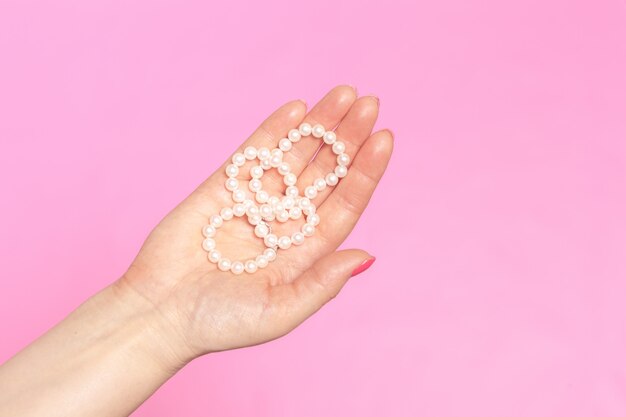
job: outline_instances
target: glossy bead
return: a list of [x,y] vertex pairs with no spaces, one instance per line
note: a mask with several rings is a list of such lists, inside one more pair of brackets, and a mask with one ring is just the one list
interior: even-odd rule
[[304,243],[305,237],[303,233],[301,232],[296,232],[292,234],[291,239],[292,243],[297,246],[301,245]]
[[348,171],[347,168],[347,167],[339,165],[335,167],[334,171],[335,175],[339,178],[342,178],[346,176]]
[[280,149],[285,152],[286,152],[292,149],[293,143],[287,138],[282,138],[279,142],[279,149]]
[[263,238],[269,234],[270,230],[268,225],[264,223],[260,223],[255,226],[255,228],[254,232],[257,237],[262,238]]
[[213,237],[216,235],[216,228],[212,225],[205,225],[202,230],[202,233],[204,237],[212,238]]
[[225,207],[220,210],[220,216],[225,220],[230,220],[233,218],[234,212],[233,214],[233,209],[229,207]]
[[290,218],[295,220],[300,218],[302,215],[302,210],[300,207],[296,206],[289,210],[289,216]]
[[225,188],[230,191],[233,191],[238,188],[238,180],[235,178],[230,178],[230,177],[226,180],[225,184]]
[[314,213],[315,214],[311,214],[307,215],[307,220],[306,218],[307,223],[311,224],[311,225],[315,226],[319,225],[320,221],[320,218],[318,214]]
[[277,255],[276,251],[272,248],[268,248],[264,250],[263,254],[270,262],[275,260]]
[[304,191],[304,195],[308,198],[310,199],[314,199],[317,195],[318,193],[317,189],[313,186],[307,186]]
[[250,205],[248,205],[246,209],[246,214],[247,216],[251,216],[256,215],[260,213],[260,210],[256,205],[252,204]]
[[238,275],[243,273],[245,268],[243,263],[239,261],[234,261],[236,262],[233,262],[230,269],[232,273]]
[[253,260],[247,260],[245,264],[245,271],[248,273],[253,273],[257,271],[258,267],[257,263]]
[[263,170],[268,170],[272,168],[269,157],[268,159],[260,160],[259,166],[261,166]]
[[325,128],[320,124],[315,124],[312,128],[312,135],[316,138],[322,138],[325,132]]
[[236,189],[232,194],[232,197],[234,201],[239,203],[244,201],[246,199],[246,195],[244,191],[240,189]]
[[325,178],[326,183],[330,186],[334,186],[338,183],[339,179],[337,175],[333,172],[328,174],[327,174]]
[[218,262],[218,268],[222,271],[226,271],[230,270],[232,264],[231,261],[227,258],[222,257]]
[[282,157],[278,155],[272,155],[269,160],[270,162],[271,167],[276,168],[282,163]]
[[303,210],[311,206],[312,204],[311,202],[308,198],[304,197],[302,198],[300,198],[300,200],[298,202],[299,207],[303,209]]
[[269,234],[264,237],[264,243],[268,248],[272,248],[276,246],[278,243],[278,236],[274,234]]
[[258,179],[262,177],[264,172],[263,168],[259,165],[258,165],[251,167],[250,172],[251,177],[254,179]]
[[209,220],[210,225],[215,226],[213,227],[218,228],[221,227],[223,224],[223,220],[221,216],[217,215],[212,215]]
[[264,190],[259,190],[261,191],[257,192],[255,198],[257,202],[262,204],[267,202],[269,198],[269,196],[268,192]]
[[244,154],[239,152],[237,153],[235,153],[232,158],[232,162],[235,166],[239,167],[244,165],[246,160],[246,158]]
[[302,135],[298,129],[291,129],[288,133],[287,137],[291,142],[295,143],[299,141],[300,141]]
[[262,221],[262,218],[260,214],[256,214],[254,215],[248,216],[248,222],[252,225],[256,226],[258,224]]
[[246,159],[248,160],[252,160],[256,158],[257,156],[257,149],[251,146],[247,146],[249,147],[246,147],[243,153],[244,153]]
[[331,131],[327,131],[324,133],[323,140],[326,144],[330,145],[334,144],[336,140],[336,136],[335,132]]
[[294,198],[289,196],[285,196],[281,201],[282,205],[283,205],[284,209],[291,209],[295,204],[296,203]]
[[279,173],[280,174],[284,176],[290,172],[290,165],[286,162],[280,162],[282,163],[278,166],[277,170]]
[[218,263],[221,258],[221,254],[218,250],[214,249],[209,251],[208,256],[209,261],[213,263]]
[[340,141],[336,141],[332,146],[332,150],[334,153],[338,155],[345,152],[345,145],[344,143]]
[[271,216],[273,214],[273,210],[271,206],[268,204],[262,204],[259,209],[260,209],[260,215],[264,218]]
[[263,160],[268,159],[271,155],[271,153],[269,149],[265,147],[260,147],[257,152],[257,156],[259,160]]
[[292,173],[288,173],[283,177],[283,181],[285,185],[290,186],[296,185],[297,179],[296,175]]
[[257,178],[254,178],[250,180],[248,184],[248,187],[250,191],[255,193],[262,189],[262,184],[261,180]]
[[288,196],[293,197],[297,197],[299,193],[299,191],[297,187],[292,185],[293,186],[288,186],[285,191],[285,195]]
[[264,268],[268,266],[269,262],[269,261],[265,255],[258,255],[255,260],[259,268]]
[[278,244],[279,248],[284,250],[289,249],[290,246],[291,248],[291,238],[288,236],[281,236],[278,241]]
[[305,223],[301,228],[302,233],[306,236],[308,237],[313,235],[316,227],[309,223]]
[[345,153],[341,153],[336,158],[338,165],[342,166],[346,166],[348,165],[350,161],[350,157]]
[[290,214],[287,210],[283,210],[277,213],[276,214],[276,220],[283,223],[289,220],[290,216]]
[[229,164],[226,168],[226,173],[229,177],[233,178],[237,176],[239,172],[239,168],[234,164]]
[[324,190],[327,186],[327,184],[324,178],[317,178],[314,182],[313,184],[315,188],[319,191],[320,191]]
[[202,246],[205,251],[209,251],[213,249],[215,249],[216,244],[213,238],[207,238],[203,240]]
[[303,123],[301,123],[298,129],[300,134],[303,136],[307,136],[311,134],[312,132],[312,128],[310,124],[305,122]]
[[238,217],[242,217],[246,212],[246,208],[243,204],[239,203],[238,203],[233,206],[233,212],[234,216]]

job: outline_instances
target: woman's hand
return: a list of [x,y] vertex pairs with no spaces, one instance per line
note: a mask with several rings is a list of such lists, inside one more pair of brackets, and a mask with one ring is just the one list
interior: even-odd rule
[[[202,239],[201,230],[211,214],[218,214],[222,207],[232,206],[231,193],[224,188],[225,176],[224,169],[233,155],[192,193],[161,221],[151,233],[124,277],[115,284],[119,291],[133,291],[159,312],[160,326],[165,329],[163,342],[173,354],[173,366],[179,366],[196,357],[205,353],[259,344],[282,336],[297,326],[337,294],[355,270],[365,263],[373,261],[373,257],[363,250],[335,251],[352,230],[366,206],[389,161],[393,145],[393,137],[387,129],[371,134],[379,112],[378,98],[371,96],[357,97],[355,89],[349,86],[336,86],[307,113],[306,104],[300,100],[289,101],[271,114],[246,141],[232,152],[242,152],[246,146],[274,148],[290,129],[298,126],[301,122],[320,123],[328,129],[335,128],[338,139],[346,143],[346,152],[352,159],[347,176],[334,187],[327,187],[314,199],[321,221],[314,235],[306,239],[304,244],[279,253],[276,260],[253,274],[234,275],[220,270],[207,259],[207,254],[201,247]],[[321,140],[305,137],[283,156],[298,177],[299,190],[332,170],[336,163],[335,156],[326,144],[316,156]],[[254,258],[263,248],[262,241],[253,235],[253,229],[243,217],[224,223],[216,237],[217,245],[224,256],[234,259]],[[284,192],[282,178],[271,168],[262,178],[264,188],[272,195]],[[238,177],[247,190],[249,160]],[[295,231],[299,222],[290,221],[280,225],[284,231]]]

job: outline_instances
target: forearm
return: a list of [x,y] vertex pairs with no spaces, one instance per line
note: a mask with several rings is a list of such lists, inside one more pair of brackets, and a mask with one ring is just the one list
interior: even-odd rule
[[106,288],[89,299],[56,326],[0,367],[0,416],[127,416],[135,409],[190,359],[181,357],[173,342],[176,337],[155,308],[131,290],[116,284]]

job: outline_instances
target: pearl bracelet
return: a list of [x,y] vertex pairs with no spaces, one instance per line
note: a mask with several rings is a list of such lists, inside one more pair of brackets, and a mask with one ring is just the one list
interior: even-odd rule
[[[235,153],[225,170],[227,177],[225,188],[232,194],[233,206],[222,208],[219,213],[209,217],[208,224],[202,228],[202,248],[208,252],[208,260],[213,263],[222,271],[229,271],[237,275],[244,273],[253,273],[265,267],[277,258],[279,249],[286,250],[293,246],[302,245],[307,237],[312,236],[321,219],[312,200],[325,188],[337,185],[341,178],[347,175],[350,158],[345,152],[345,144],[337,139],[335,132],[326,130],[321,124],[311,125],[305,122],[289,131],[286,137],[279,140],[278,147],[271,150],[265,147],[259,148],[248,146],[241,152]],[[301,196],[297,184],[297,177],[291,170],[289,164],[283,160],[284,154],[292,149],[294,145],[307,135],[320,140],[331,147],[337,162],[334,170],[321,177],[314,180],[312,184],[305,187]],[[248,223],[254,227],[254,235],[263,241],[266,248],[254,258],[232,261],[223,255],[216,247],[215,236],[226,220],[246,216]],[[273,196],[263,189],[262,177],[268,169],[276,169],[281,176],[286,187],[284,194]],[[279,235],[272,233],[271,223],[275,221],[284,223],[302,218],[306,220],[299,230],[289,235]],[[247,161],[256,162],[249,170],[250,178],[247,189],[240,188],[237,177]],[[249,197],[247,190],[253,194]]]

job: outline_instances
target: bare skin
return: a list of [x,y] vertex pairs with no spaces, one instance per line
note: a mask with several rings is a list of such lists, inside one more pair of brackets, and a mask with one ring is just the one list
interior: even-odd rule
[[[336,296],[355,270],[373,256],[362,250],[354,249],[337,251],[360,217],[385,170],[392,152],[393,136],[389,130],[372,131],[379,110],[378,99],[372,96],[358,97],[354,87],[340,85],[331,90],[307,112],[307,105],[299,100],[290,101],[273,112],[234,153],[249,146],[274,148],[288,130],[304,121],[323,124],[328,129],[335,127],[338,138],[346,143],[346,151],[352,158],[348,175],[335,187],[326,188],[314,201],[322,220],[314,235],[306,239],[305,244],[283,252],[266,268],[255,273],[236,276],[219,270],[207,260],[199,234],[209,215],[218,213],[221,207],[233,204],[229,193],[224,192],[224,169],[230,158],[160,222],[150,234],[125,274],[109,286],[88,299],[65,319],[0,367],[0,416],[127,416],[175,373],[195,358],[208,353],[265,343],[288,333]],[[316,155],[320,141],[302,139],[284,158],[298,176],[299,188],[332,170],[336,160],[327,145]],[[222,253],[241,259],[257,254],[262,247],[253,237],[251,227],[242,220],[226,222],[215,239]],[[263,177],[264,189],[275,195],[284,189],[279,175],[270,169]],[[283,230],[294,230],[295,225],[287,223]]]

